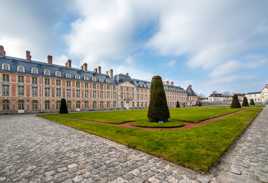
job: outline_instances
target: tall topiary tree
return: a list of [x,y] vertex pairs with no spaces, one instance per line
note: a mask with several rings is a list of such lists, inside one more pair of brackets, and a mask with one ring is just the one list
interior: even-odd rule
[[250,99],[250,105],[255,105],[255,103],[253,99]]
[[154,122],[158,122],[160,121],[167,122],[170,116],[169,109],[167,103],[166,96],[164,88],[161,77],[159,76],[154,76],[152,79],[150,91],[150,100],[148,112],[147,116],[148,116],[149,121]]
[[248,107],[249,106],[248,102],[247,97],[244,97],[243,99],[242,106],[244,107]]
[[176,108],[180,108],[180,104],[178,100],[176,103]]
[[60,107],[60,111],[59,111],[61,114],[68,113],[68,109],[67,106],[66,101],[63,97],[61,100]]
[[241,108],[241,106],[237,95],[235,95],[237,94],[233,95],[231,106],[231,108]]

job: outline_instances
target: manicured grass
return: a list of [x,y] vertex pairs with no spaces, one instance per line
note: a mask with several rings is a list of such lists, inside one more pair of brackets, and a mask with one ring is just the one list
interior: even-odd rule
[[[106,123],[93,122],[88,120],[79,119],[79,113],[63,115],[56,114],[42,115],[45,118],[56,122],[65,125],[93,134],[104,137],[128,146],[154,155],[189,168],[199,171],[207,172],[211,166],[215,163],[234,141],[242,133],[261,110],[261,107],[248,107],[250,108],[245,108],[238,113],[232,114],[214,122],[209,123],[206,125],[190,129],[179,128],[175,130],[171,130],[167,129],[163,130],[150,131],[140,128],[124,128],[119,125]],[[124,120],[133,119],[132,115],[126,115]],[[135,114],[135,112],[140,115],[142,111],[131,111],[131,113]],[[193,116],[198,116],[195,112],[191,112]],[[102,113],[105,118],[109,118],[105,114]],[[198,114],[200,111],[194,108],[193,110],[196,110]],[[77,115],[75,118],[72,116]]]
[[172,121],[164,123],[151,122],[143,121],[136,121],[138,122],[134,122],[133,125],[138,127],[151,128],[171,128],[180,127],[184,126],[184,123],[177,121]]
[[[132,121],[147,121],[147,110],[131,110],[127,111],[118,111],[96,112],[81,112],[77,113],[63,114],[63,116],[67,116],[68,118],[93,121],[107,123],[113,123],[117,124]],[[184,121],[195,122],[228,113],[237,111],[240,109],[233,109],[229,107],[218,106],[214,107],[199,107],[185,108],[181,108],[171,109],[170,112],[171,117],[171,121]]]

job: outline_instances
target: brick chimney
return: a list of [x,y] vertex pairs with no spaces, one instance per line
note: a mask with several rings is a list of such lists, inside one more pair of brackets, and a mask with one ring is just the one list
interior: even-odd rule
[[98,66],[98,73],[101,74],[101,66]]
[[53,58],[50,54],[49,56],[48,54],[47,59],[48,64],[53,64]]
[[4,47],[5,46],[0,45],[0,57],[5,57],[6,53]]
[[166,84],[169,85],[169,81],[166,81]]
[[26,59],[27,61],[31,61],[32,55],[31,57],[31,53],[28,49],[26,52]]
[[110,78],[113,78],[113,69],[111,69],[110,68],[109,73]]
[[98,71],[98,69],[96,67],[94,70],[94,73],[97,73]]
[[81,69],[85,72],[89,71],[88,70],[88,66],[87,63],[84,63],[81,67]]
[[174,83],[175,82],[171,81],[171,85],[174,85]]
[[71,66],[72,62],[69,58],[65,64],[65,67],[70,68],[71,68]]

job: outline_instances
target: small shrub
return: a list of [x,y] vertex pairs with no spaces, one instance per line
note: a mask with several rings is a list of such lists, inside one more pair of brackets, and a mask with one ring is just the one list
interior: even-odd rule
[[237,95],[235,94],[232,99],[231,108],[241,108],[241,104],[240,103]]
[[180,108],[180,104],[178,100],[176,103],[176,108]]
[[244,107],[248,107],[249,106],[248,101],[246,97],[243,98],[242,106]]
[[68,113],[68,109],[67,106],[66,101],[63,97],[61,100],[60,107],[60,111],[58,111],[62,114]]
[[158,122],[160,121],[167,122],[170,116],[169,109],[167,103],[166,95],[165,92],[161,77],[159,76],[154,76],[152,79],[150,90],[150,100],[148,112],[147,116],[150,122]]
[[253,99],[250,99],[250,105],[255,105],[255,103]]

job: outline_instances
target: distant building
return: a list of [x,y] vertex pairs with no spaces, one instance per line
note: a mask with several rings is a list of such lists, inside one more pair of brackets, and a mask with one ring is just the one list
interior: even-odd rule
[[262,90],[260,95],[261,97],[262,103],[267,105],[268,103],[268,84],[266,84],[264,88]]
[[[89,71],[86,62],[81,67],[81,69],[73,68],[71,60],[67,60],[65,66],[61,66],[53,64],[52,56],[47,56],[47,63],[32,60],[30,51],[26,51],[26,59],[18,58],[7,56],[3,46],[0,45],[0,113],[15,113],[38,112],[55,112],[59,111],[61,97],[67,100],[68,111],[108,110],[106,109],[129,108],[145,108],[149,106],[150,92],[150,82],[132,78],[127,74],[119,74],[114,76],[112,69],[103,74],[100,66],[93,71]],[[169,108],[175,107],[177,100],[182,106],[189,105],[187,106],[195,105],[198,98],[190,85],[186,90],[178,86],[175,86],[173,82],[163,82]]]
[[208,99],[208,103],[213,104],[220,104],[218,105],[224,104],[226,105],[229,104],[227,105],[231,104],[232,98],[232,96],[230,95],[225,95],[221,93],[219,93],[215,91],[213,93],[209,95]]
[[263,101],[262,102],[261,92],[248,92],[250,93],[246,93],[245,95],[248,100],[249,103],[251,99],[256,103],[262,103]]

